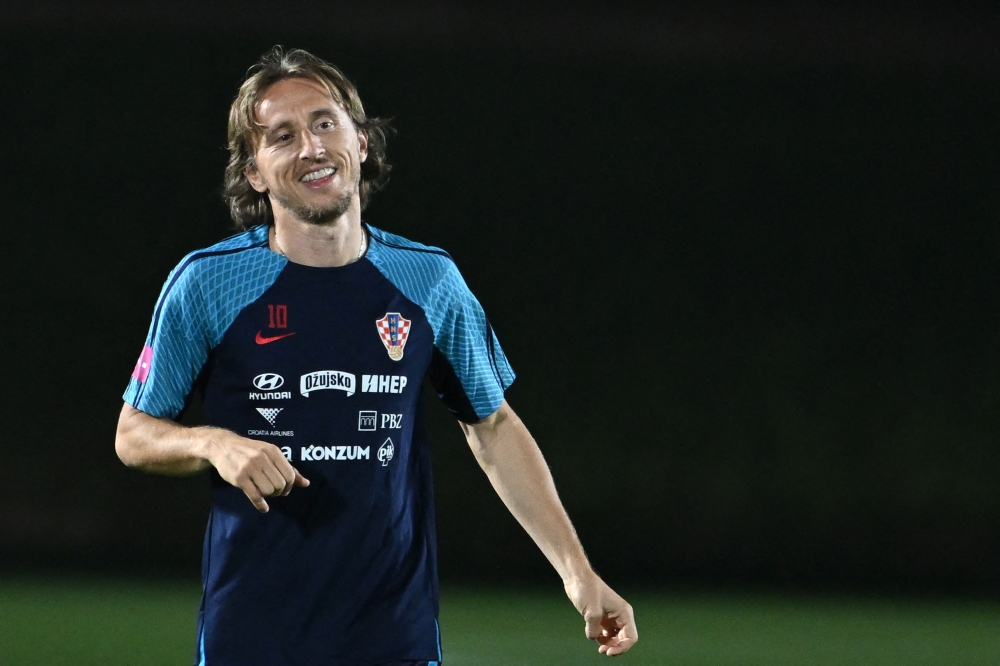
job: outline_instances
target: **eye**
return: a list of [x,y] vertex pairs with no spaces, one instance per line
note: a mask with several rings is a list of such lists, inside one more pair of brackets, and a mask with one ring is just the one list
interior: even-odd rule
[[282,143],[289,141],[293,136],[289,133],[284,133],[277,136],[276,139],[277,142]]
[[328,120],[324,120],[317,124],[318,129],[327,130],[334,129],[335,125],[334,125],[333,121]]

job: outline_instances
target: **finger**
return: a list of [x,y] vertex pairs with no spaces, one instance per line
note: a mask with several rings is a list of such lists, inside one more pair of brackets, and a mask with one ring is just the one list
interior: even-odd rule
[[287,484],[283,474],[274,465],[265,465],[261,471],[273,487],[273,492],[266,496],[279,496],[285,494],[285,488]]
[[258,489],[252,483],[246,488],[242,488],[245,494],[259,512],[266,514],[269,510],[269,507]]
[[310,481],[303,476],[298,470],[293,468],[294,474],[295,474],[294,485],[301,487],[307,487],[310,485]]
[[617,645],[602,646],[603,652],[609,656],[614,656],[622,654],[630,649],[635,642],[635,640],[627,639],[619,641]]
[[277,493],[283,496],[289,495],[294,484],[296,472],[290,463],[276,446],[269,450],[270,457],[273,462],[275,469],[281,478],[281,484],[275,483],[276,487],[282,489]]
[[601,654],[607,654],[610,656],[614,656],[619,645],[619,641],[617,636],[612,636],[600,642],[601,643],[598,650]]
[[290,464],[277,447],[269,446],[260,450],[260,454],[255,461],[256,471],[266,477],[273,490],[269,494],[264,486],[259,486],[266,496],[276,496],[287,495],[290,490],[291,484],[294,479],[294,472]]
[[599,652],[611,656],[615,656],[623,653],[629,650],[636,641],[629,639],[616,639],[609,643],[599,647]]
[[618,631],[617,627],[610,629],[604,627],[601,631],[601,635],[597,637],[596,641],[606,650],[610,645],[615,645],[618,639]]
[[257,469],[250,472],[250,479],[263,497],[275,496],[275,486],[267,474],[266,470]]
[[584,612],[585,626],[585,632],[588,639],[593,640],[598,640],[602,635],[601,626],[602,614],[588,609]]
[[620,629],[614,639],[604,646],[604,653],[610,656],[621,654],[629,650],[638,640],[637,630],[634,621],[629,617],[625,626]]

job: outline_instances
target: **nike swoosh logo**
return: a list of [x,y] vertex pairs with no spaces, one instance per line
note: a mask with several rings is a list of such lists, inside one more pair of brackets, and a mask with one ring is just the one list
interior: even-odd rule
[[295,332],[280,335],[271,337],[262,337],[260,330],[256,335],[256,343],[259,345],[263,345],[295,334]]

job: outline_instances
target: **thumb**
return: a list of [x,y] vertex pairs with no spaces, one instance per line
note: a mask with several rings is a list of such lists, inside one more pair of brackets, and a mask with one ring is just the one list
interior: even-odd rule
[[600,613],[588,608],[583,614],[586,623],[585,630],[587,638],[593,640],[598,639],[602,634],[601,622],[603,615]]
[[303,476],[297,469],[293,468],[295,474],[294,485],[301,487],[307,487],[310,485],[310,481]]

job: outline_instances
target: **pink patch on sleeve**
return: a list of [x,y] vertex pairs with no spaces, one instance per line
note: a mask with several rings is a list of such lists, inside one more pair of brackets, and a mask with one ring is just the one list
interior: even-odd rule
[[150,371],[153,354],[153,350],[149,345],[144,345],[142,352],[137,362],[134,370],[131,376],[141,383],[145,382]]

